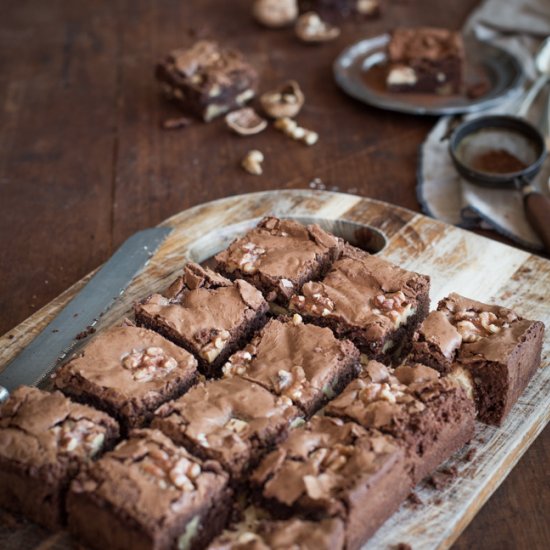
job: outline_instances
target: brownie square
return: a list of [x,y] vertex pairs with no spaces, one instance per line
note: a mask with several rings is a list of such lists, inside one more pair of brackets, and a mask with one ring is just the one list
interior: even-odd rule
[[228,488],[228,477],[217,462],[200,460],[174,444],[158,430],[141,429],[133,431],[129,440],[123,442],[84,471],[73,481],[68,495],[69,531],[90,548],[101,550],[151,549],[161,550],[179,547],[189,549],[202,548],[224,527],[230,508],[231,492]]
[[412,91],[447,95],[460,93],[462,88],[465,56],[463,41],[460,33],[448,29],[425,27],[420,28],[399,28],[394,30],[387,48],[388,68],[386,83],[389,90],[395,92],[403,92]]
[[220,374],[219,370],[231,353],[243,345],[252,333],[265,324],[268,306],[260,292],[244,280],[231,281],[207,268],[202,268],[199,264],[190,263],[184,269],[183,274],[162,294],[153,294],[135,306],[135,315],[137,323],[158,332],[173,342],[183,347],[196,356],[201,371],[208,376],[215,376]]
[[111,328],[96,336],[79,355],[61,367],[54,375],[55,385],[68,395],[105,411],[118,419],[126,432],[131,428],[143,426],[152,416],[153,411],[164,402],[184,392],[195,382],[197,362],[191,354],[152,331],[134,326],[125,325]]
[[112,446],[119,435],[118,423],[106,414],[86,406],[74,403],[59,392],[49,393],[36,388],[22,386],[15,390],[7,401],[0,406],[0,506],[9,510],[23,513],[31,520],[50,529],[60,528],[65,523],[65,510],[64,499],[71,479],[77,474],[78,470],[104,450]]
[[290,297],[298,291],[305,282],[319,278],[328,271],[333,261],[339,257],[343,244],[340,239],[323,231],[318,225],[304,226],[292,220],[281,220],[274,217],[265,217],[256,227],[234,242],[225,250],[215,256],[218,271],[231,278],[241,278],[248,281],[262,292],[268,301],[286,306]]
[[463,388],[454,380],[440,377],[437,371],[421,364],[402,364],[393,371],[377,361],[369,361],[361,375],[348,386],[341,395],[327,405],[324,414],[354,421],[366,428],[374,428],[391,435],[405,448],[410,459],[411,475],[414,484],[421,480],[473,437],[475,412],[473,403]]
[[286,437],[290,423],[301,414],[287,399],[275,396],[262,387],[241,378],[214,380],[196,386],[185,395],[178,399],[165,404],[157,411],[152,426],[161,430],[178,445],[182,445],[203,459],[214,459],[221,463],[233,478],[239,478],[259,461],[261,455],[273,445]]
[[290,309],[298,312],[308,321],[331,328],[337,336],[350,339],[369,358],[387,362],[395,352],[401,352],[407,347],[416,326],[428,314],[430,277],[402,269],[381,258],[369,254],[359,249],[346,245],[342,256],[320,282],[309,282],[304,285],[300,294],[290,298]]
[[189,48],[172,50],[156,67],[156,77],[166,95],[178,103],[188,112],[208,121],[235,108],[241,107],[255,95],[258,82],[258,75],[255,69],[247,62],[239,51],[221,47],[215,42],[202,39]]
[[224,377],[238,376],[262,386],[275,395],[282,396],[301,409],[306,416],[310,416],[326,402],[337,394],[359,373],[359,352],[350,341],[338,341],[329,329],[303,323],[299,314],[291,318],[272,319],[264,328],[243,350],[235,353],[223,367]]
[[298,518],[293,518],[288,520],[278,520],[267,519],[259,522],[252,528],[245,524],[237,525],[232,530],[227,530],[214,540],[209,547],[209,550],[287,550],[291,549],[308,550],[345,550],[345,538],[344,523],[339,518],[329,518],[318,521],[311,521]]
[[346,548],[359,548],[395,510],[410,491],[411,483],[407,471],[407,460],[404,452],[391,437],[375,431],[367,431],[351,421],[346,423],[340,419],[324,417],[314,417],[305,425],[294,430],[283,444],[264,459],[251,478],[252,487],[260,496],[262,503],[275,515],[283,518],[299,513],[310,519],[318,520],[330,517],[341,518],[345,527]]
[[453,293],[439,302],[438,311],[431,313],[415,334],[412,353],[414,358],[424,362],[460,381],[475,400],[479,419],[487,424],[501,425],[512,407],[519,397],[540,365],[544,326],[543,322],[524,319],[508,308],[486,304]]

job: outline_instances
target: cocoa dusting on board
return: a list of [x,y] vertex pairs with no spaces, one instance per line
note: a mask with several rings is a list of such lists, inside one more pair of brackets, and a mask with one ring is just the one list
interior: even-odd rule
[[503,149],[495,149],[483,153],[474,158],[472,164],[472,168],[482,172],[500,174],[518,172],[525,169],[528,165],[519,159],[514,155]]

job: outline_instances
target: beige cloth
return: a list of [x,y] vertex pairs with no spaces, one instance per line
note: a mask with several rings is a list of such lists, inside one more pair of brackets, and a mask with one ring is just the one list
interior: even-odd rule
[[[542,249],[542,244],[525,218],[521,194],[517,191],[485,189],[471,184],[461,178],[452,164],[448,151],[448,141],[445,137],[454,118],[444,116],[438,122],[421,148],[421,163],[419,168],[418,197],[425,212],[434,217],[453,224],[469,228],[480,227],[493,229],[524,246],[538,250]],[[542,40],[550,34],[550,0],[486,0],[471,16],[467,22],[464,31],[466,35],[473,33],[480,39],[493,42],[512,52],[521,60],[529,85],[536,76],[533,56]],[[550,90],[549,84],[541,93],[526,117],[538,127]],[[533,183],[540,191],[550,195],[548,184],[550,176],[550,159],[547,159],[541,171]],[[514,114],[518,106],[518,100],[511,100],[492,110],[474,114],[466,118],[473,118],[494,113]]]

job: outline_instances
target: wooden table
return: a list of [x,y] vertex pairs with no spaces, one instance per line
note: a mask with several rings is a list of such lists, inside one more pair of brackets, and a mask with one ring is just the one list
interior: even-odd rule
[[[317,48],[297,44],[290,30],[272,31],[260,29],[249,17],[250,0],[72,1],[7,0],[3,3],[0,24],[0,259],[0,334],[13,327],[108,258],[116,247],[136,230],[156,224],[172,214],[196,204],[232,194],[269,189],[307,187],[317,177],[329,188],[384,200],[419,211],[415,190],[417,150],[435,120],[388,113],[366,107],[342,94],[331,79],[331,63],[339,51],[355,40],[399,24],[429,24],[459,28],[478,0],[388,0],[384,16],[379,21],[346,25],[339,40]],[[151,72],[156,59],[171,48],[189,44],[197,37],[211,37],[242,49],[261,72],[263,90],[289,77],[299,80],[308,100],[299,122],[320,133],[320,142],[311,148],[292,142],[272,129],[251,139],[231,135],[220,121],[176,131],[161,130],[161,121],[178,113],[160,98]],[[456,543],[456,549],[548,548],[549,541],[550,482],[547,465],[550,460],[550,431],[548,427]],[[251,148],[260,148],[266,156],[264,176],[247,175],[239,167],[240,158]]]

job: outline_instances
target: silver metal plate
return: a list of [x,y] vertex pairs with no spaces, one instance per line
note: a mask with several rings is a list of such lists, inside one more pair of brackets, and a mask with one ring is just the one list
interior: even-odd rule
[[7,394],[20,385],[37,385],[56,368],[57,363],[73,351],[79,342],[77,336],[95,325],[102,314],[109,309],[124,291],[135,276],[148,262],[156,250],[172,230],[169,226],[143,230],[135,234],[126,241],[78,293],[47,326],[16,358],[12,360],[0,374],[0,402],[7,398]]
[[495,107],[504,101],[519,95],[524,81],[524,74],[519,60],[507,51],[495,45],[479,41],[466,41],[466,65],[465,76],[466,86],[473,85],[477,82],[485,82],[487,87],[482,96],[473,99],[463,95],[439,96],[434,94],[406,92],[402,93],[391,92],[386,89],[383,68],[387,58],[385,49],[390,39],[389,33],[361,41],[347,48],[336,60],[333,66],[333,71],[337,84],[349,95],[367,104],[387,110],[420,115],[446,115],[475,112]]

